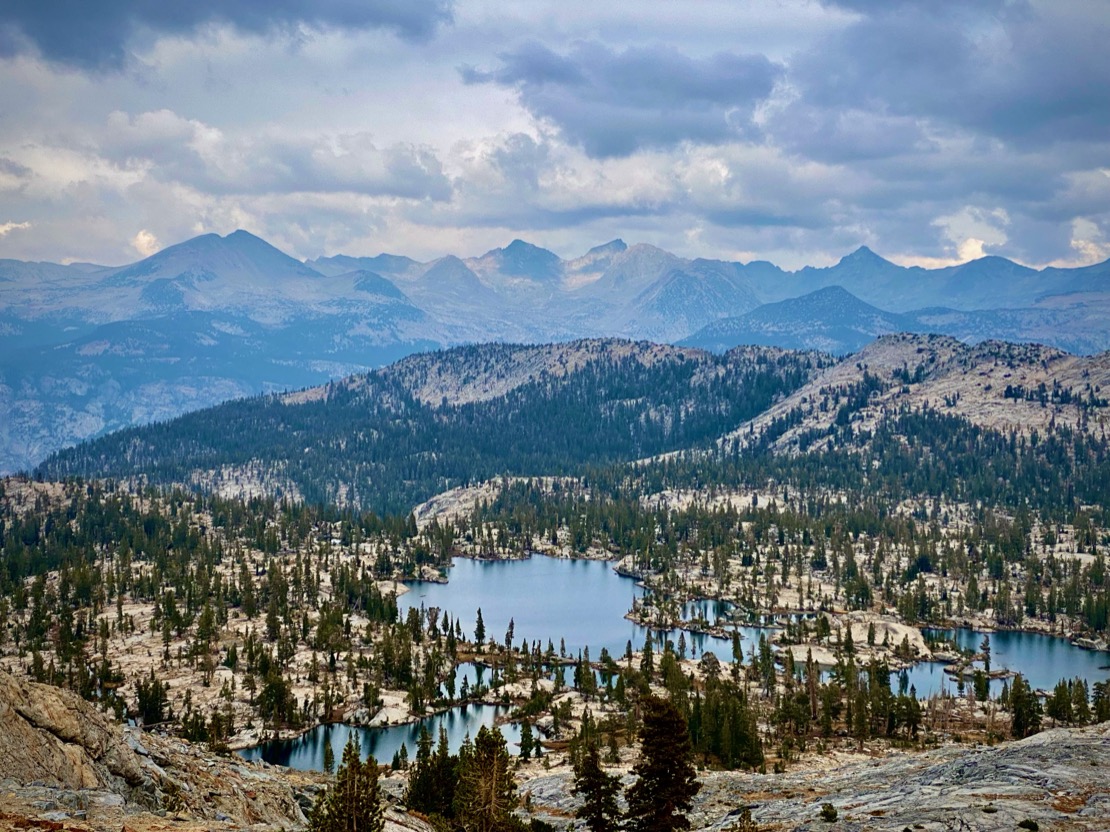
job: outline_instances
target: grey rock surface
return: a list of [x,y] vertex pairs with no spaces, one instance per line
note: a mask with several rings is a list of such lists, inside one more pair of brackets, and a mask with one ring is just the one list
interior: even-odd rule
[[[990,747],[949,746],[925,752],[891,752],[887,756],[843,762],[825,770],[798,768],[779,775],[713,771],[701,774],[702,787],[690,816],[692,829],[729,830],[746,806],[762,832],[783,830],[843,832],[862,830],[889,832],[1019,830],[1019,822],[1034,820],[1040,830],[1110,830],[1110,724],[1081,729],[1056,729],[1023,740]],[[569,771],[542,775],[521,785],[521,793],[530,793],[534,812],[545,821],[571,827],[578,802],[570,792],[573,775]],[[821,818],[821,807],[828,802],[837,810],[837,820],[831,824]]]

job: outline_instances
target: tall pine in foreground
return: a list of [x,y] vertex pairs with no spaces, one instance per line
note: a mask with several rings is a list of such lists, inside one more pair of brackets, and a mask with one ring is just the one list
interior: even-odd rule
[[700,789],[692,762],[693,753],[686,721],[672,701],[649,695],[642,700],[641,757],[632,771],[639,778],[627,790],[626,829],[630,832],[674,832],[691,828],[686,814],[692,806],[692,799]]
[[519,824],[510,812],[517,806],[516,788],[505,740],[499,729],[481,726],[473,742],[466,740],[458,756],[458,780],[454,797],[455,818],[466,832],[505,832],[518,829]]
[[583,821],[590,832],[611,832],[619,827],[620,815],[617,803],[617,795],[619,791],[619,778],[605,773],[600,766],[599,755],[597,746],[589,743],[575,771],[573,793],[582,798],[583,804],[576,813],[577,818]]
[[333,788],[320,794],[313,807],[310,819],[310,829],[314,832],[380,832],[384,827],[384,813],[381,805],[377,763],[373,756],[362,762],[359,742],[353,735],[346,744]]
[[431,748],[431,738],[426,729],[422,727],[415,763],[410,773],[408,788],[405,795],[405,802],[407,807],[430,816],[439,816],[446,820],[454,818],[454,799],[458,777],[457,767],[458,757],[450,754],[446,729],[441,725],[438,748],[433,752]]

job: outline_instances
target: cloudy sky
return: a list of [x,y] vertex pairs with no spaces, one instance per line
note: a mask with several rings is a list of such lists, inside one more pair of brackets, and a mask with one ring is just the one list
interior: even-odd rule
[[192,0],[188,4],[144,0],[5,0],[0,6],[0,258],[123,263],[199,233],[249,229],[298,257],[396,252],[427,260],[449,252],[472,256],[521,236],[569,258],[617,236],[693,256],[771,260],[788,267],[832,262],[862,243],[901,263],[942,264],[994,253],[1035,265],[1092,263],[1110,257],[1110,5],[1106,0],[711,0],[621,3],[464,0]]

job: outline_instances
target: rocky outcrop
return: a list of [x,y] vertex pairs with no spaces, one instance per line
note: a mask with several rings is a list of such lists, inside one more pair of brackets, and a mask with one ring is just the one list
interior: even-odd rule
[[[783,830],[881,832],[964,830],[968,832],[1038,828],[1042,830],[1110,830],[1110,797],[1105,773],[1110,767],[1110,724],[1088,728],[1050,730],[1024,740],[991,747],[949,746],[922,753],[892,752],[876,759],[861,755],[811,759],[808,765],[780,774],[761,775],[737,772],[709,772],[699,775],[703,785],[690,816],[692,828],[723,832],[735,824],[746,807],[762,832]],[[579,803],[570,791],[571,773],[544,774],[520,785],[538,816],[557,825],[568,825]],[[825,803],[836,809],[836,823],[827,822],[820,814]]]
[[179,821],[192,821],[207,829],[218,823],[239,826],[262,824],[268,829],[297,829],[306,826],[306,810],[324,780],[321,775],[294,772],[217,755],[187,742],[120,726],[75,694],[55,687],[23,681],[0,670],[0,807],[20,812],[0,820],[0,829],[6,828],[5,820],[31,818],[53,822],[80,818],[93,828],[118,830],[124,818],[131,829],[144,828],[140,818],[169,815]]
[[106,716],[72,693],[50,686],[21,680],[0,671],[0,777],[23,782],[38,781],[70,789],[110,789],[146,803],[156,803],[156,791],[151,777],[144,771],[137,754],[126,742],[120,726],[112,724]]

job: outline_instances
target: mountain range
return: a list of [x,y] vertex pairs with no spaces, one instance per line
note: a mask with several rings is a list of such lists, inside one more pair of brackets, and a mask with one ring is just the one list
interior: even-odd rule
[[[990,341],[971,346],[948,336],[899,334],[884,335],[858,352],[838,360],[820,352],[754,346],[735,348],[721,355],[691,348],[615,339],[592,339],[541,345],[482,344],[410,356],[384,368],[294,393],[237,400],[156,425],[124,430],[52,455],[36,472],[48,479],[81,476],[198,487],[241,498],[263,494],[397,514],[449,489],[499,476],[574,476],[615,464],[669,458],[676,451],[744,451],[750,470],[760,471],[759,453],[790,456],[848,448],[864,452],[877,435],[904,432],[897,424],[916,414],[947,421],[946,434],[980,441],[989,433],[1000,448],[1022,434],[1035,444],[1065,428],[1068,435],[1103,442],[1110,390],[1110,353],[1080,357],[1047,346]],[[918,425],[906,441],[929,438]]]
[[686,344],[720,351],[748,343],[848,353],[885,333],[901,331],[945,333],[972,343],[993,338],[1043,342],[1075,353],[1091,353],[1110,348],[1110,261],[1087,268],[1034,270],[995,256],[936,271],[895,265],[862,246],[833,266],[788,272],[768,263],[683,258],[654,247],[614,240],[569,260],[520,239],[476,257],[447,256],[426,263],[393,253],[364,258],[341,255],[300,262],[244,230],[225,235],[205,234],[121,267],[0,260],[0,472],[31,468],[51,452],[119,428],[165,419],[231,398],[299,388],[379,367],[408,354],[460,344],[494,341],[532,343],[610,336]]

